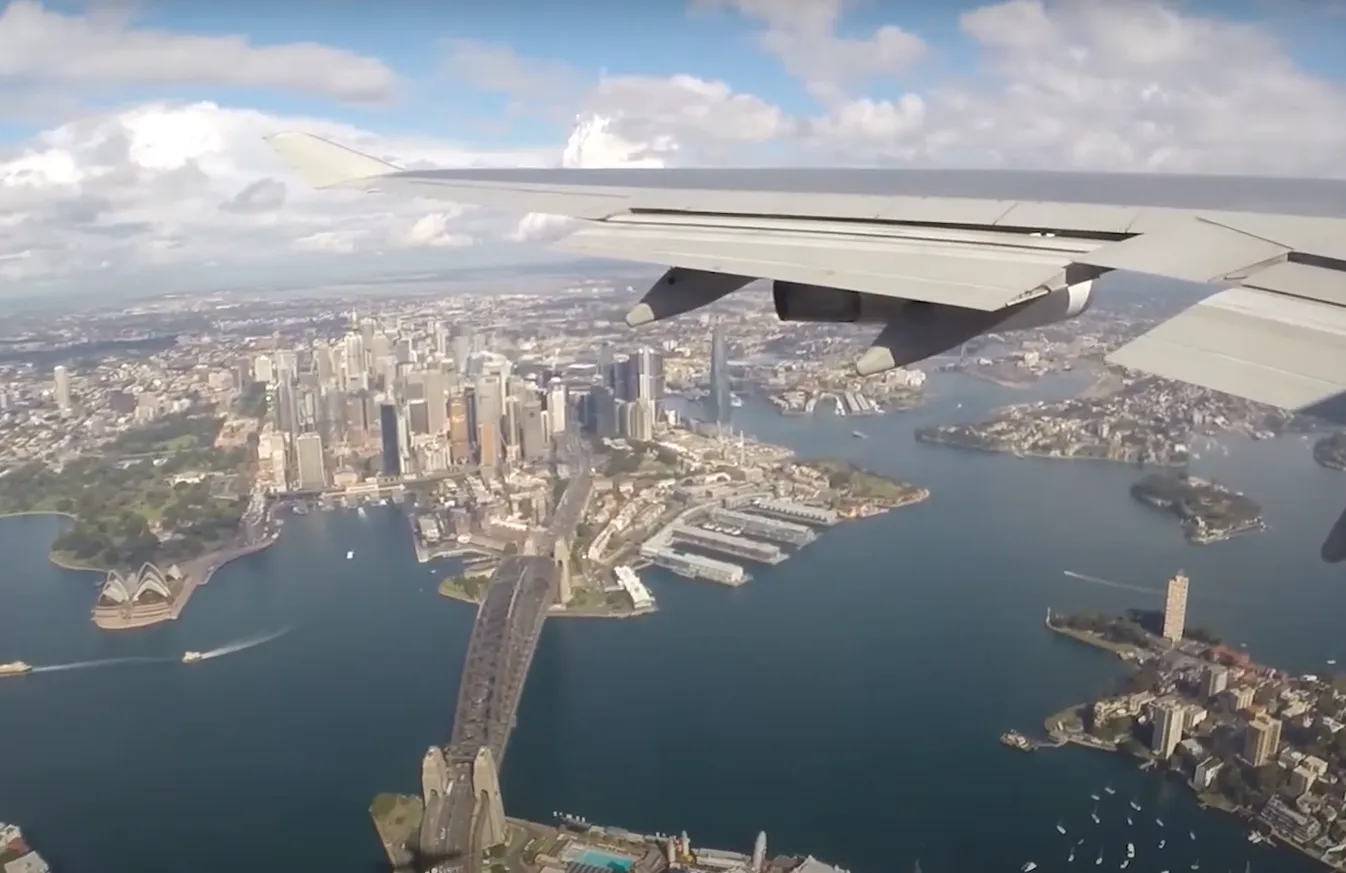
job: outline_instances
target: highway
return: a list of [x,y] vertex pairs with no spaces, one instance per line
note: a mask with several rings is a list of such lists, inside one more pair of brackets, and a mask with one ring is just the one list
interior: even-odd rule
[[480,748],[489,748],[498,768],[502,768],[517,709],[548,609],[556,595],[556,572],[550,555],[556,538],[572,539],[593,487],[589,458],[577,436],[564,437],[560,453],[576,469],[556,506],[540,555],[516,555],[503,558],[494,573],[476,616],[462,672],[452,733],[445,751],[452,783],[443,799],[426,808],[419,837],[421,855],[436,873],[477,873],[481,854],[474,826],[475,797],[472,788],[472,764]]

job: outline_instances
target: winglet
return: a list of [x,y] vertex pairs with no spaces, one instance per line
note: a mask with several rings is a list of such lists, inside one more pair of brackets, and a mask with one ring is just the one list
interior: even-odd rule
[[286,164],[314,188],[330,188],[399,171],[398,167],[314,135],[300,132],[283,132],[266,137],[266,142]]

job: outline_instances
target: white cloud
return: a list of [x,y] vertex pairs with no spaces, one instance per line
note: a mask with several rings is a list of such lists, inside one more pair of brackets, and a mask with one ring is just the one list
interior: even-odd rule
[[[1185,13],[1146,0],[1012,0],[966,12],[958,22],[976,63],[956,78],[904,93],[895,75],[926,49],[894,50],[875,34],[858,38],[838,36],[839,4],[828,0],[732,0],[737,10],[762,22],[761,45],[784,61],[823,102],[816,116],[799,116],[723,82],[692,76],[586,75],[555,61],[534,61],[483,43],[450,43],[449,70],[520,102],[539,101],[580,121],[563,147],[513,151],[483,150],[444,141],[387,136],[316,118],[285,118],[207,103],[155,104],[90,116],[55,127],[0,162],[0,280],[179,263],[236,265],[289,253],[387,253],[389,263],[417,248],[450,261],[451,250],[500,240],[537,241],[555,236],[565,225],[543,216],[509,217],[434,201],[402,201],[347,193],[313,192],[290,180],[261,140],[279,129],[306,129],[406,166],[555,166],[575,168],[823,161],[1346,175],[1346,95],[1341,84],[1314,77],[1296,65],[1283,46],[1257,26]],[[111,33],[135,33],[124,16],[106,12],[99,19],[66,18]],[[179,64],[191,74],[205,62],[175,59],[158,54],[164,79]],[[74,61],[33,61],[28,53],[28,75]],[[46,21],[50,14],[23,2],[26,14]],[[0,68],[16,63],[0,48]],[[0,16],[0,47],[4,45],[7,18]],[[870,91],[849,91],[870,80]]]
[[398,81],[394,73],[379,59],[308,42],[258,47],[242,36],[198,36],[135,27],[129,13],[116,7],[81,16],[50,11],[33,0],[13,0],[0,10],[0,84],[11,83],[29,90],[36,83],[76,83],[84,85],[220,85],[276,89],[359,102],[385,102],[393,96]]
[[764,23],[765,28],[758,36],[758,43],[764,50],[777,57],[789,72],[800,78],[814,95],[829,102],[841,98],[851,83],[903,72],[926,53],[926,46],[921,38],[893,24],[882,25],[864,39],[838,35],[837,27],[847,4],[842,0],[696,0],[695,5],[702,7],[730,6],[745,16]]

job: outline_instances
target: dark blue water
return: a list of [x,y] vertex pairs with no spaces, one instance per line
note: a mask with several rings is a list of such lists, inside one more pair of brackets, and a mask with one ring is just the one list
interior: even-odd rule
[[[907,869],[915,856],[930,873],[1012,869],[1033,858],[1045,872],[1090,867],[1099,849],[1114,870],[1129,839],[1138,845],[1130,871],[1180,870],[1199,857],[1202,869],[1308,871],[1306,860],[1247,844],[1233,819],[1198,810],[1184,786],[1140,771],[1123,758],[1073,748],[1017,755],[996,743],[1007,727],[1036,730],[1045,714],[1095,693],[1119,674],[1115,661],[1044,632],[1043,610],[1158,605],[1159,597],[1065,578],[1065,569],[1157,590],[1177,568],[1192,576],[1191,619],[1248,645],[1254,656],[1293,669],[1320,670],[1339,639],[1333,620],[1346,604],[1343,571],[1317,562],[1317,547],[1346,497],[1345,479],[1314,466],[1307,441],[1237,442],[1202,466],[1264,503],[1270,532],[1208,547],[1187,546],[1174,521],[1136,506],[1126,493],[1136,469],[1103,463],[1022,460],[915,444],[910,430],[923,422],[981,418],[991,407],[1032,396],[965,379],[944,379],[929,407],[884,418],[782,418],[759,406],[736,411],[747,430],[809,454],[843,454],[933,489],[926,504],[837,528],[790,561],[733,590],[649,573],[663,611],[638,622],[552,621],[544,632],[501,780],[509,813],[544,820],[556,809],[641,830],[688,830],[696,843],[746,849],[759,828],[768,831],[771,851],[810,852],[859,872]],[[368,870],[381,853],[364,810],[374,791],[417,789],[421,754],[446,736],[473,611],[433,593],[439,573],[414,563],[404,517],[392,509],[295,518],[276,547],[223,569],[173,625],[117,637],[99,632],[86,619],[96,580],[46,564],[45,548],[60,522],[41,517],[0,521],[8,567],[0,577],[0,658],[51,664],[133,655],[165,659],[24,677],[0,683],[0,820],[17,820],[66,871]],[[254,648],[191,666],[175,662],[186,649],[204,650],[285,626],[290,633]],[[1118,789],[1092,826],[1088,794],[1108,781]],[[1152,810],[1167,823],[1169,848],[1159,853]],[[1133,797],[1146,808],[1132,830],[1123,821]],[[1072,391],[1088,380],[1083,374],[1037,393]],[[1074,866],[1064,863],[1069,842],[1087,837]]]

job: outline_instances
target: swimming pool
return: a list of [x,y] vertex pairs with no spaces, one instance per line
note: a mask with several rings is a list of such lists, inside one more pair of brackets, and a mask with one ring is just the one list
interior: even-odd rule
[[633,859],[593,849],[585,849],[576,860],[581,864],[598,867],[605,868],[616,873],[627,873],[633,865]]

